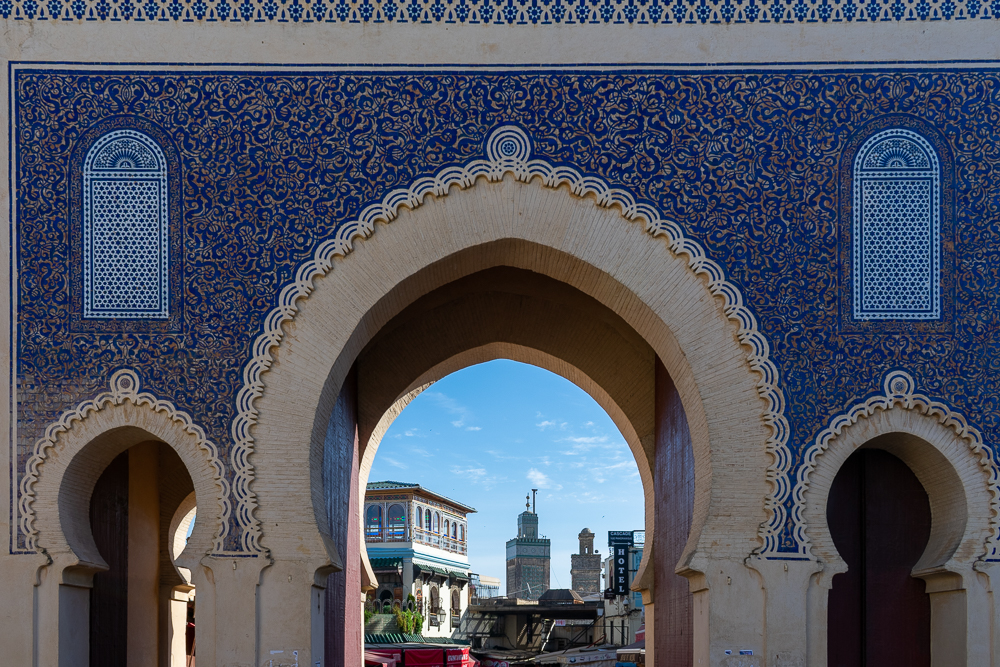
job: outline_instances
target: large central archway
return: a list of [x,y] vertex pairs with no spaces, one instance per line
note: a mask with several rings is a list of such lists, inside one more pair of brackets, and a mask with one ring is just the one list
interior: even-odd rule
[[[629,441],[643,477],[648,527],[656,541],[659,488],[656,450],[671,438],[687,437],[680,429],[657,429],[656,360],[663,366],[661,414],[683,416],[689,435],[694,481],[690,526],[674,559],[647,550],[638,581],[652,603],[675,569],[688,577],[695,596],[694,653],[704,655],[710,644],[708,615],[731,600],[764,610],[759,581],[742,561],[759,546],[758,529],[766,519],[764,500],[768,495],[768,407],[758,393],[759,378],[739,340],[740,329],[689,263],[615,210],[596,206],[593,200],[509,177],[438,197],[427,197],[419,208],[401,214],[315,280],[314,290],[286,328],[258,401],[254,461],[258,497],[282,497],[286,502],[259,506],[262,540],[275,562],[262,573],[259,623],[263,652],[282,649],[296,633],[289,618],[312,618],[330,563],[344,560],[346,581],[361,581],[360,530],[357,515],[360,467],[383,415],[418,386],[475,360],[501,355],[546,367],[578,383],[606,407]],[[567,346],[555,323],[556,312],[592,333]],[[308,642],[299,632],[295,644],[319,653],[322,641],[313,618]],[[525,314],[527,324],[519,329],[507,325],[512,312]],[[637,379],[620,373],[623,364],[636,372]],[[350,376],[358,389],[344,391]],[[661,461],[662,475],[671,474],[670,466]],[[351,483],[331,484],[337,474]],[[418,340],[435,342],[417,350]]]

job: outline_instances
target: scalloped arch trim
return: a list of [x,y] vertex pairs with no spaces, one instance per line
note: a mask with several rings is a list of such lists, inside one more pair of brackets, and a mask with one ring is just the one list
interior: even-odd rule
[[128,402],[138,407],[146,407],[166,416],[194,438],[213,469],[213,478],[218,488],[220,532],[213,537],[213,554],[224,553],[223,545],[228,529],[230,512],[229,485],[225,477],[225,468],[218,456],[217,446],[207,438],[204,430],[194,423],[189,414],[176,408],[171,402],[158,399],[151,393],[139,391],[140,379],[137,373],[130,369],[119,369],[110,378],[110,390],[63,413],[58,420],[48,426],[43,437],[35,443],[32,454],[26,464],[26,473],[20,483],[20,496],[18,505],[20,529],[26,537],[28,550],[38,551],[34,512],[35,488],[39,475],[39,471],[60,436],[70,430],[73,425],[106,408]]
[[793,517],[796,533],[795,537],[803,549],[803,554],[811,556],[811,545],[804,520],[805,496],[810,484],[809,477],[816,466],[817,460],[829,447],[832,440],[840,434],[844,428],[854,424],[864,417],[869,417],[879,410],[888,410],[897,406],[935,418],[943,425],[950,428],[965,441],[982,468],[989,472],[990,505],[992,512],[990,523],[992,534],[985,545],[987,561],[1000,561],[1000,474],[992,450],[985,446],[980,431],[969,424],[964,417],[945,404],[915,391],[915,381],[909,373],[901,370],[888,372],[883,381],[883,392],[853,406],[846,412],[833,418],[828,427],[819,433],[815,441],[805,453],[804,461],[797,474],[797,480],[793,493]]
[[777,368],[770,358],[770,347],[737,287],[728,281],[720,264],[708,258],[702,245],[686,237],[678,223],[663,219],[652,205],[638,201],[626,191],[612,188],[604,181],[566,166],[558,166],[541,159],[531,159],[532,144],[527,134],[519,127],[509,125],[496,128],[486,141],[486,159],[474,160],[460,166],[445,167],[435,175],[417,179],[409,187],[393,190],[382,201],[366,207],[357,219],[340,226],[334,237],[318,245],[312,258],[299,266],[294,279],[281,290],[277,305],[270,312],[252,346],[252,356],[243,369],[243,386],[236,397],[237,414],[230,428],[234,444],[230,460],[234,471],[233,490],[237,504],[235,517],[241,529],[240,543],[246,552],[260,552],[260,528],[254,515],[256,499],[250,488],[254,473],[248,459],[255,447],[251,429],[257,422],[256,400],[263,394],[263,376],[274,362],[272,353],[284,337],[282,326],[293,319],[298,311],[297,302],[312,294],[314,281],[332,270],[334,258],[350,254],[355,239],[371,237],[377,223],[391,223],[402,209],[416,210],[428,194],[444,198],[451,188],[468,189],[480,178],[500,182],[508,173],[523,183],[539,178],[544,187],[554,189],[565,185],[577,197],[594,196],[596,205],[605,208],[617,207],[625,220],[644,223],[644,230],[653,237],[664,237],[672,254],[686,259],[687,266],[697,275],[706,277],[710,292],[724,300],[723,314],[738,325],[738,341],[749,348],[747,359],[751,368],[760,376],[755,388],[767,405],[762,419],[772,432],[765,446],[773,461],[766,474],[773,490],[764,501],[768,519],[761,527],[762,555],[778,554],[778,535],[786,521],[785,503],[791,491],[790,472],[792,458],[788,448],[789,428],[784,414],[785,403]]

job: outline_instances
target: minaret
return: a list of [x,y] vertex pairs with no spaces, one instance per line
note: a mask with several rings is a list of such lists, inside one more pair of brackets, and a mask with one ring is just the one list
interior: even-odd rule
[[[550,574],[550,540],[538,536],[538,516],[534,509],[534,498],[530,494],[526,498],[526,510],[517,517],[518,536],[506,543],[507,561],[507,596],[536,601],[549,588]],[[533,495],[538,489],[532,489]]]
[[600,581],[602,569],[600,556],[593,548],[595,534],[585,527],[579,534],[579,554],[571,554],[571,565],[572,589],[581,595],[600,592]]

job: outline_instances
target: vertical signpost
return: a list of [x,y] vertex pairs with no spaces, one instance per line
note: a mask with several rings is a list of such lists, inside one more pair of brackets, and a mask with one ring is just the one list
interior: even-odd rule
[[633,544],[633,531],[608,531],[609,547],[613,560],[613,580],[610,587],[612,595],[619,596],[624,596],[629,594],[628,579],[628,563],[629,551]]

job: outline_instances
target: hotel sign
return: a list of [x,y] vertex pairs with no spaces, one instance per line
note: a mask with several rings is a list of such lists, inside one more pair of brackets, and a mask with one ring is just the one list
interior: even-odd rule
[[628,585],[628,566],[629,550],[633,545],[633,531],[609,531],[609,547],[612,555],[613,577],[610,588],[613,595],[625,595],[629,594]]

